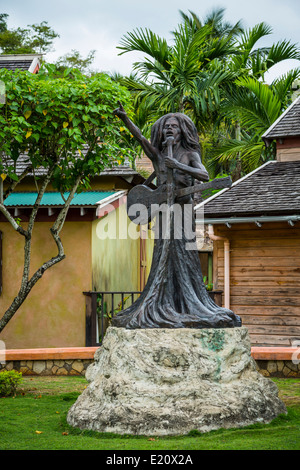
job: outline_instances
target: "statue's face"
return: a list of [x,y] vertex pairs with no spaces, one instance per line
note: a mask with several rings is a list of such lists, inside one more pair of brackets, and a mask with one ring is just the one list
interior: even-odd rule
[[168,118],[164,124],[163,130],[163,134],[164,140],[168,137],[170,136],[174,137],[174,140],[176,144],[181,138],[181,130],[177,119],[175,118]]

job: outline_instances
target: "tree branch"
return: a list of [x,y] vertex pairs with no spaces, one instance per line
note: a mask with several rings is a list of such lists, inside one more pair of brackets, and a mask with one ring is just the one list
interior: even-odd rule
[[31,164],[30,166],[29,166],[25,169],[19,177],[18,181],[13,181],[4,194],[4,200],[11,194],[16,187],[29,173],[33,168]]
[[26,237],[27,235],[27,231],[23,229],[21,225],[18,224],[14,218],[7,209],[4,205],[5,204],[0,203],[0,210],[10,224],[11,224],[15,231]]
[[39,192],[34,205],[32,209],[27,228],[25,240],[24,253],[24,264],[22,280],[21,289],[22,290],[28,282],[31,257],[31,247],[32,233],[34,224],[41,201],[47,187],[51,179],[54,169],[55,168],[50,168],[49,172],[45,177],[40,188]]
[[65,258],[64,254],[62,255],[58,254],[57,256],[46,262],[37,270],[31,278],[26,284],[22,286],[18,294],[15,298],[10,306],[4,314],[0,321],[0,334],[4,328],[10,320],[14,315],[20,306],[21,306],[36,283],[43,275],[45,271]]

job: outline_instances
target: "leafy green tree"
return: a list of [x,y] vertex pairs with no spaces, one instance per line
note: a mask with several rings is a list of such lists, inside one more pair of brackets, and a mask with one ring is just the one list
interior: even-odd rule
[[191,30],[195,32],[203,27],[203,26],[208,25],[211,27],[211,35],[216,38],[223,36],[228,36],[235,37],[239,35],[243,32],[243,26],[241,20],[233,25],[232,23],[225,21],[224,17],[225,13],[225,8],[214,8],[201,20],[199,16],[196,13],[189,10],[190,15],[187,14],[180,10],[180,14],[185,23],[189,24]]
[[7,14],[2,13],[1,15],[0,13],[0,33],[2,33],[7,30],[7,21],[6,21],[9,15]]
[[[207,156],[208,164],[212,174],[216,175],[218,171],[230,171],[235,179],[252,170],[267,160],[275,158],[275,149],[274,145],[266,149],[260,137],[291,102],[291,89],[293,81],[299,77],[299,69],[292,70],[269,85],[265,81],[266,74],[273,66],[287,59],[300,59],[300,52],[298,46],[287,40],[281,40],[269,47],[258,47],[257,43],[272,33],[272,28],[267,24],[262,22],[247,30],[240,29],[235,35],[235,43],[238,53],[228,57],[224,66],[231,70],[235,79],[230,82],[221,82],[221,97],[219,101],[218,118],[214,120],[216,125],[211,135],[211,145]],[[217,154],[216,158],[211,157]]]
[[60,36],[48,25],[48,22],[44,21],[39,24],[35,24],[29,25],[25,28],[8,29],[7,22],[8,15],[3,13],[0,16],[0,51],[4,54],[12,54],[39,53],[44,54],[52,50],[52,44],[55,38]]
[[29,43],[28,39],[29,33],[28,29],[17,28],[13,30],[6,30],[0,33],[0,47],[1,53],[6,54],[27,54],[35,52]]
[[[218,132],[221,120],[220,107],[223,97],[222,91],[226,84],[230,84],[237,76],[236,72],[226,67],[227,59],[238,52],[235,47],[236,37],[241,31],[241,23],[232,24],[224,22],[224,9],[213,10],[202,22],[193,11],[188,15],[181,12],[182,22],[173,33],[173,41],[169,44],[150,30],[137,30],[124,36],[121,41],[120,46],[121,54],[136,51],[146,54],[144,60],[134,64],[134,73],[121,81],[131,92],[135,100],[135,111],[138,116],[146,116],[144,109],[152,110],[147,118],[152,122],[161,115],[168,112],[183,112],[190,115],[195,123],[201,136],[203,157],[210,154],[209,149],[214,146],[208,137],[213,136]],[[221,167],[225,165],[214,163],[214,167]]]
[[[19,71],[13,72],[4,69],[0,70],[0,79],[6,86],[6,102],[0,105],[0,173],[4,181],[0,203],[0,211],[11,225],[12,229],[24,239],[24,264],[22,280],[18,293],[0,321],[0,332],[4,328],[24,301],[35,284],[43,275],[45,271],[65,258],[64,248],[60,235],[70,204],[75,193],[89,187],[90,178],[115,162],[131,156],[122,142],[122,133],[120,124],[112,113],[119,99],[130,108],[130,96],[127,91],[104,74],[87,77],[78,72],[71,78],[53,78],[57,72],[54,66],[48,66],[35,75]],[[57,255],[40,266],[33,275],[29,275],[32,238],[35,222],[40,203],[44,193],[50,184],[60,192],[68,192],[68,196],[50,231],[57,247]],[[18,188],[18,184],[29,174],[36,174],[35,169],[43,170],[43,176],[35,177],[38,195],[26,226],[14,218],[5,205],[5,198]],[[27,157],[27,166],[20,175],[17,170],[17,164],[20,159],[24,160],[24,153]]]
[[95,56],[96,50],[91,50],[88,54],[86,58],[82,57],[79,51],[73,49],[70,53],[68,53],[63,56],[59,57],[55,64],[57,68],[60,72],[64,72],[67,68],[76,69],[83,73],[87,74],[91,74],[91,66],[94,60]]
[[53,50],[53,42],[55,38],[59,37],[58,33],[57,33],[49,26],[47,21],[44,21],[39,24],[33,24],[28,26],[30,29],[30,39],[29,37],[30,47],[35,51],[41,54],[44,54]]

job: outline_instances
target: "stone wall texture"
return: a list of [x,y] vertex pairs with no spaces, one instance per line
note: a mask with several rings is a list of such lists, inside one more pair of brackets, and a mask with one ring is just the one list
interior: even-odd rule
[[0,370],[15,370],[22,373],[22,375],[26,376],[30,375],[51,376],[85,376],[86,371],[87,367],[94,361],[88,359],[80,360],[82,359],[71,360],[73,359],[60,360],[54,359],[52,360],[29,360],[13,361],[9,361],[4,364],[0,364]]
[[[78,359],[74,360],[33,360],[9,361],[5,364],[0,364],[0,370],[15,370],[22,373],[25,376],[31,375],[52,376],[63,376],[72,375],[85,376],[88,366],[94,362],[93,360],[85,359]],[[300,362],[297,364],[289,360],[255,360],[257,371],[266,377],[291,378],[300,378]]]
[[256,360],[257,369],[263,376],[267,377],[290,378],[300,378],[300,361],[296,361],[288,360]]

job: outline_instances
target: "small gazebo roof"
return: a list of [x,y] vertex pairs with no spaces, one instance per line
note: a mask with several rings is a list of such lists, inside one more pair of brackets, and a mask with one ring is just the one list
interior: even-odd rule
[[6,69],[16,71],[14,70],[20,69],[18,70],[28,71],[32,73],[37,73],[40,67],[40,63],[42,58],[42,54],[5,54],[0,56],[0,69],[4,68]]

